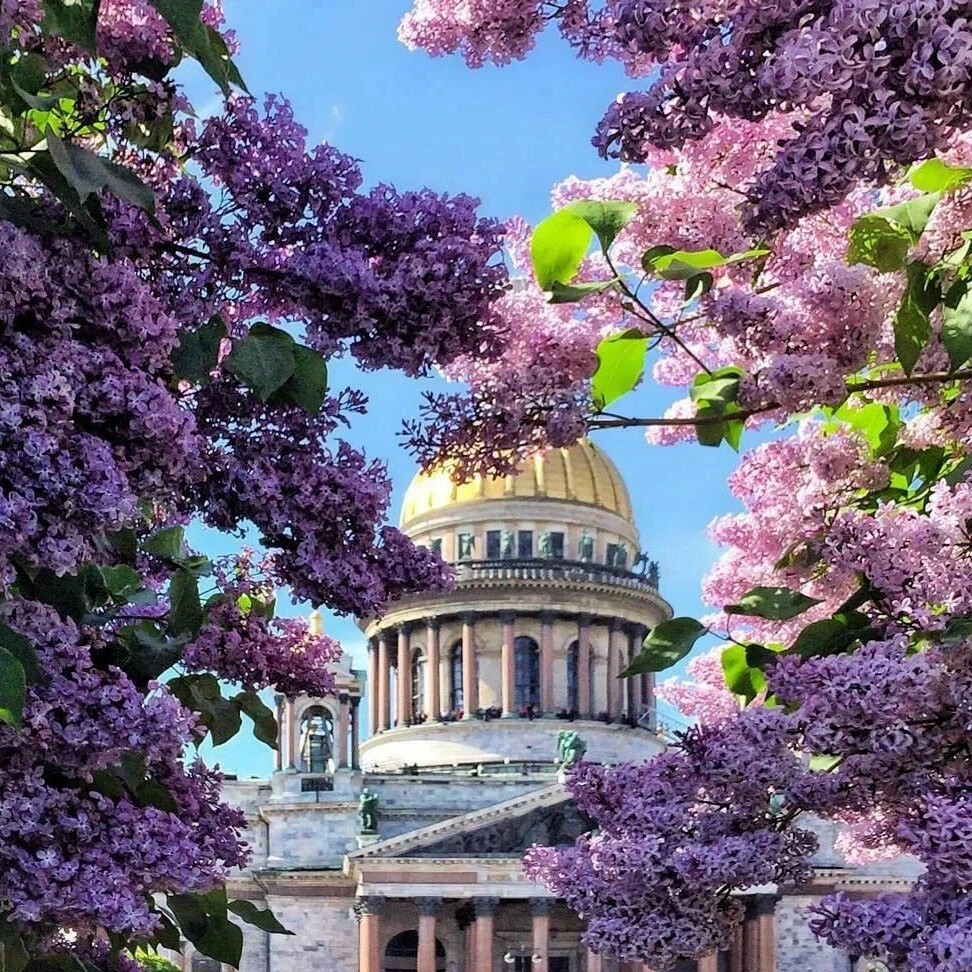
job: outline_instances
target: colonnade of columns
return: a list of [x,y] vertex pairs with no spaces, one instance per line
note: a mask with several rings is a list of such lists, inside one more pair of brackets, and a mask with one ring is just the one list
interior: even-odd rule
[[[341,690],[338,694],[337,718],[334,725],[334,754],[335,764],[338,769],[360,769],[360,744],[361,740],[359,708],[361,697]],[[295,701],[278,694],[275,699],[278,734],[278,745],[275,755],[275,770],[280,771],[285,769],[294,772],[302,769],[299,748],[300,727],[297,723],[297,707]]]
[[[439,721],[445,713],[441,692],[441,621],[433,617],[425,623],[425,713],[412,713],[412,636],[421,626],[408,623],[383,630],[369,643],[370,724],[375,732],[396,725],[410,725],[420,714]],[[621,669],[639,653],[647,628],[617,619],[598,622],[589,614],[575,615],[577,651],[576,680],[576,714],[582,718],[594,717],[593,704],[591,631],[594,624],[602,624],[608,631],[606,694],[608,715],[614,720],[624,712],[634,716],[653,709],[653,689],[650,675],[620,680]],[[570,708],[568,698],[556,698],[554,623],[563,617],[545,612],[540,614],[539,669],[539,712],[534,715],[551,715],[559,710]],[[516,664],[515,649],[517,615],[513,612],[500,612],[501,626],[500,698],[503,718],[518,716],[515,695]],[[476,614],[463,614],[461,620],[463,714],[466,719],[474,718],[480,706],[477,663]],[[391,689],[393,667],[395,671],[395,704],[393,712]],[[477,617],[497,617],[483,613]]]
[[[776,897],[772,895],[760,895],[747,899],[745,922],[739,929],[728,957],[729,972],[775,972],[776,964],[773,926]],[[493,897],[478,897],[456,910],[460,928],[465,932],[462,972],[495,972],[498,944],[495,933],[495,917],[501,901]],[[358,897],[354,906],[359,922],[359,951],[358,972],[382,972],[382,945],[386,937],[382,925],[382,905],[394,906],[395,902],[372,897]],[[417,972],[436,972],[437,921],[444,904],[440,897],[419,898]],[[531,972],[548,972],[551,937],[551,899],[537,898],[529,901],[531,915],[530,952],[532,959]],[[606,972],[609,968],[624,972],[653,972],[647,964],[639,960],[609,960],[589,950],[585,954],[586,972]],[[698,972],[718,972],[719,956],[713,954],[698,961]]]

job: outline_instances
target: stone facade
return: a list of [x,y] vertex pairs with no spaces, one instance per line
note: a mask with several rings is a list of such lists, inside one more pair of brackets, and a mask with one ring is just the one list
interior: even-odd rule
[[[516,476],[455,486],[440,474],[417,477],[406,496],[401,527],[456,563],[457,585],[452,592],[400,600],[381,618],[361,620],[370,647],[367,673],[354,671],[346,657],[339,668],[334,698],[278,700],[279,757],[270,781],[227,781],[224,796],[245,811],[253,862],[229,880],[229,894],[269,907],[292,935],[270,935],[247,925],[241,972],[648,972],[642,962],[618,962],[586,951],[580,920],[523,875],[519,860],[530,843],[567,844],[588,827],[558,780],[558,734],[568,729],[581,735],[589,759],[607,763],[645,759],[662,750],[651,677],[619,678],[649,628],[671,614],[658,592],[658,568],[642,556],[625,486],[607,456],[586,443],[527,462]],[[848,869],[833,851],[834,829],[818,824],[822,844],[812,885],[795,889],[762,888],[745,897],[746,920],[730,950],[684,966],[679,972],[860,972],[865,961],[834,952],[813,938],[802,913],[814,896],[840,888],[859,895],[904,885],[916,872],[906,862],[862,874]],[[358,801],[370,793],[376,825],[365,831]],[[189,972],[213,972],[191,951],[180,960]]]

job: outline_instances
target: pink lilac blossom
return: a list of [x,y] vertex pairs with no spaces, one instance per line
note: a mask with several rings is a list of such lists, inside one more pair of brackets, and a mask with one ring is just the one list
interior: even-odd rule
[[712,724],[738,714],[739,703],[735,695],[727,688],[720,658],[726,646],[718,646],[690,660],[686,668],[687,679],[667,678],[656,685],[655,694],[658,699],[675,707],[684,715],[696,720],[701,724]]

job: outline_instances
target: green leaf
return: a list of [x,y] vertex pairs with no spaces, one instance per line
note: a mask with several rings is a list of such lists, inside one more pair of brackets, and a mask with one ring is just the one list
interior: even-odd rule
[[25,638],[3,623],[0,623],[0,647],[13,656],[22,666],[27,684],[34,684],[43,681],[43,675],[39,666],[33,645]]
[[62,617],[82,621],[93,609],[106,603],[109,595],[100,570],[93,565],[88,564],[82,567],[77,575],[58,575],[46,568],[39,571],[30,584],[31,597],[55,608]]
[[714,279],[712,274],[706,271],[702,272],[685,280],[684,301],[686,305],[691,303],[699,299],[711,290],[714,284]]
[[972,357],[972,294],[965,281],[957,281],[948,291],[943,299],[942,318],[942,340],[947,351],[952,369],[957,369]]
[[295,370],[293,374],[280,389],[280,394],[313,415],[319,412],[325,399],[327,388],[327,366],[322,354],[312,349],[295,343],[292,348],[295,365]]
[[972,168],[950,166],[938,158],[931,158],[914,167],[909,174],[909,178],[913,186],[921,192],[942,192],[950,190],[969,182],[972,177]]
[[188,634],[193,636],[197,635],[203,623],[204,615],[200,600],[197,578],[189,571],[181,569],[170,578],[169,595],[170,608],[168,614],[168,628],[175,635]]
[[229,902],[228,909],[247,923],[273,934],[293,935],[294,933],[286,929],[274,916],[270,909],[263,910],[259,909],[251,901],[240,899]]
[[204,955],[238,968],[241,960],[243,944],[242,930],[227,917],[226,893],[223,888],[202,894],[189,894],[167,895],[167,904],[175,916],[185,937]]
[[42,28],[45,34],[58,36],[81,47],[93,55],[96,50],[96,38],[97,22],[100,0],[43,0],[44,17]]
[[211,372],[216,368],[221,341],[227,336],[226,326],[220,316],[215,315],[206,323],[195,329],[191,330],[184,328],[179,332],[179,343],[172,353],[172,365],[175,373],[178,377],[203,387],[209,384]]
[[586,222],[597,236],[603,252],[607,253],[615,239],[637,212],[637,204],[631,202],[615,201],[580,200],[569,205],[566,209]]
[[874,402],[863,405],[857,405],[847,401],[833,413],[835,419],[861,433],[866,437],[872,454],[876,457],[884,456],[893,448],[902,425],[897,405],[889,406]]
[[625,678],[645,673],[663,671],[687,656],[696,642],[707,633],[707,629],[693,618],[679,617],[662,622],[653,629],[643,643],[642,651],[620,675]]
[[723,609],[726,613],[757,617],[777,621],[790,620],[822,601],[783,587],[756,587],[745,594],[738,603],[728,605]]
[[735,644],[725,649],[720,657],[727,687],[736,695],[742,698],[747,704],[766,689],[767,681],[761,670],[750,665],[747,659],[747,646]]
[[597,347],[597,367],[591,380],[592,398],[596,410],[600,411],[636,386],[644,370],[648,339],[635,328],[604,338]]
[[14,925],[4,920],[0,920],[0,972],[23,972],[29,961],[29,956],[19,931]]
[[560,210],[541,222],[534,230],[531,240],[531,258],[537,283],[541,290],[550,291],[554,283],[569,284],[576,275],[589,249],[593,233],[591,226],[582,218],[567,210]]
[[617,282],[618,278],[602,281],[581,283],[573,285],[562,284],[556,281],[551,285],[549,303],[554,304],[571,303],[579,301],[593,293],[599,293],[609,289]]
[[253,733],[255,738],[274,749],[278,749],[278,725],[273,711],[267,706],[263,702],[255,692],[241,692],[231,700],[253,721]]
[[808,768],[812,772],[830,772],[836,768],[842,761],[844,757],[820,754],[817,754],[810,757]]
[[295,342],[291,336],[282,330],[263,324],[256,324],[245,338],[235,343],[231,352],[226,359],[226,365],[233,374],[256,393],[261,400],[266,401],[276,392],[283,387],[296,372]]
[[664,244],[649,247],[642,256],[641,263],[643,271],[650,274],[655,272],[655,263],[660,257],[675,253],[677,248]]
[[108,592],[114,599],[123,600],[141,588],[141,580],[137,572],[132,568],[126,565],[116,565],[118,566],[101,567],[100,571]]
[[894,317],[895,351],[905,373],[910,375],[931,335],[930,313],[940,300],[940,286],[936,277],[929,273],[928,268],[917,260],[907,266],[908,285],[900,306]]
[[215,30],[202,23],[200,16],[202,8],[202,0],[148,0],[170,26],[184,51],[198,61],[203,68],[218,85],[225,95],[229,95],[232,85],[247,90],[238,71],[230,57],[230,53],[221,35]]
[[21,728],[26,686],[26,678],[24,668],[18,659],[5,648],[0,647],[0,721],[17,729]]
[[811,623],[801,631],[790,650],[804,658],[842,653],[857,641],[865,639],[875,632],[867,626],[867,618],[857,611],[835,615],[830,618]]
[[45,134],[50,157],[67,182],[77,194],[82,203],[91,195],[103,190],[107,190],[121,200],[151,213],[155,208],[154,192],[131,171],[75,143],[62,141],[49,127]]
[[701,271],[726,265],[726,256],[713,249],[705,249],[697,251],[676,250],[666,255],[661,255],[653,261],[653,269],[666,280],[686,280],[695,276]]
[[744,427],[743,419],[732,418],[741,411],[736,403],[743,371],[735,366],[728,366],[709,373],[702,373],[696,377],[690,389],[690,397],[696,404],[696,417],[702,419],[724,419],[724,421],[707,421],[696,426],[696,436],[701,445],[716,447],[725,439],[734,449],[738,449]]
[[185,532],[183,527],[175,526],[162,529],[145,540],[142,546],[144,552],[164,560],[175,562],[180,561],[185,552]]
[[851,228],[846,260],[849,265],[862,264],[871,266],[882,272],[889,272],[899,269],[905,265],[909,249],[912,244],[912,235],[908,230],[876,214],[869,214],[856,219]]
[[188,637],[166,638],[158,625],[150,621],[141,621],[137,625],[127,626],[119,632],[120,638],[131,647],[128,657],[117,663],[139,687],[143,687],[173,666],[182,656]]
[[167,686],[186,708],[199,714],[201,723],[209,730],[214,745],[221,745],[236,735],[241,728],[242,720],[239,707],[222,697],[218,680],[213,675],[207,674],[183,676],[166,682]]
[[170,26],[178,39],[192,34],[199,24],[203,6],[203,0],[149,0],[151,5]]
[[936,193],[931,193],[909,201],[878,211],[878,215],[882,216],[904,228],[911,234],[912,240],[916,242],[923,232],[932,213],[940,200],[940,195]]

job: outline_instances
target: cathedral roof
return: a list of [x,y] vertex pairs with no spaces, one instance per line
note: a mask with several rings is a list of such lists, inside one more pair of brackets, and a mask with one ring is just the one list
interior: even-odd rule
[[482,501],[519,499],[550,500],[582,504],[612,512],[633,523],[633,514],[629,494],[618,469],[605,453],[588,440],[583,440],[568,448],[550,449],[524,462],[514,475],[495,478],[478,476],[470,482],[455,484],[445,468],[417,474],[406,491],[401,514],[401,526],[407,532],[409,525],[430,512],[445,511],[463,504]]

